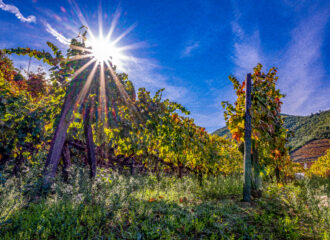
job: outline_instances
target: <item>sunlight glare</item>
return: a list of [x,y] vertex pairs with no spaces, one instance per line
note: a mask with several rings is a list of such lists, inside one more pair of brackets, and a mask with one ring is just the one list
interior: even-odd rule
[[102,9],[99,12],[99,36],[94,35],[79,8],[78,5],[73,2],[73,6],[77,12],[80,20],[83,24],[88,34],[86,38],[82,37],[83,46],[75,45],[70,45],[70,48],[80,52],[80,54],[68,58],[67,62],[87,59],[87,63],[86,63],[71,75],[71,80],[75,78],[88,68],[90,65],[95,64],[94,65],[77,97],[74,109],[75,112],[83,103],[86,97],[89,93],[90,88],[93,82],[94,77],[98,71],[100,71],[99,80],[98,103],[98,114],[101,120],[105,124],[104,126],[108,127],[108,122],[105,121],[107,117],[108,109],[107,84],[105,82],[111,80],[104,74],[108,71],[116,86],[119,92],[120,96],[131,113],[142,121],[142,118],[139,113],[118,76],[116,71],[125,71],[126,65],[129,62],[137,63],[137,58],[127,55],[127,50],[136,49],[143,46],[143,43],[135,43],[128,45],[123,45],[121,40],[135,28],[136,24],[134,24],[125,30],[123,33],[116,37],[113,34],[120,15],[119,10],[115,13],[108,32],[105,36],[103,36]]
[[111,41],[107,41],[106,39],[101,36],[99,38],[91,39],[93,40],[89,43],[92,49],[92,54],[95,59],[99,63],[110,61],[114,63],[114,64],[118,64],[119,60],[122,56],[122,54],[118,49]]

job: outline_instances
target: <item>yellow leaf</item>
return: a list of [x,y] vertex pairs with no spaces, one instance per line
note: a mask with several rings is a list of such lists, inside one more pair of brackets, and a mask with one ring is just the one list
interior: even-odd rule
[[53,124],[51,121],[50,123],[45,125],[45,131],[48,131],[49,129],[53,128]]

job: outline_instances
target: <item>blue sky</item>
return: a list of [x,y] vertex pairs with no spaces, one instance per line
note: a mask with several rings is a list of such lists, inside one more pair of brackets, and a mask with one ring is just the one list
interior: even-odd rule
[[[118,36],[134,25],[133,30],[118,43],[123,46],[133,44],[138,47],[127,51],[127,55],[132,56],[137,60],[126,65],[126,72],[137,87],[145,87],[152,92],[165,87],[165,96],[184,105],[191,113],[196,122],[211,132],[224,125],[223,112],[220,103],[224,100],[234,101],[232,87],[227,75],[233,74],[243,81],[245,75],[259,62],[267,69],[275,65],[279,70],[279,87],[286,95],[282,111],[289,114],[306,115],[330,108],[330,30],[330,1],[292,1],[288,0],[262,1],[217,1],[207,0],[173,1],[149,1],[145,0],[123,1],[104,0],[100,1],[66,0],[49,1],[43,0],[0,0],[0,48],[25,47],[47,49],[45,42],[50,41],[66,50],[65,40],[77,36],[79,28],[82,24],[77,6],[93,31],[97,34],[100,9],[105,33],[117,12],[121,13],[114,35]],[[26,67],[28,60],[23,57],[13,57],[19,66]],[[34,60],[34,67],[39,63]]]

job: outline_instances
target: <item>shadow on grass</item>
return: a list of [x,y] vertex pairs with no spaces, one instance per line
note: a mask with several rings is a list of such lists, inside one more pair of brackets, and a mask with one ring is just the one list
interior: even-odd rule
[[240,239],[303,239],[304,235],[299,232],[299,224],[286,215],[284,209],[279,208],[281,204],[275,201],[270,204],[256,202],[251,205],[247,205],[239,202],[240,198],[236,196],[229,196],[221,200],[213,200],[197,203],[188,199],[180,199],[176,202],[163,199],[154,199],[152,202],[135,198],[126,199],[125,203],[113,202],[109,205],[93,202],[74,204],[70,202],[61,201],[57,203],[50,203],[44,200],[37,204],[33,203],[15,212],[5,221],[0,223],[0,239]]
[[[328,220],[324,219],[324,213],[317,210],[318,203],[313,201],[313,192],[308,192],[311,187],[300,183],[296,186],[292,184],[280,189],[276,184],[265,184],[265,193],[263,198],[255,200],[252,204],[240,203],[241,182],[240,178],[220,177],[216,179],[210,178],[205,180],[203,187],[199,187],[197,180],[189,177],[180,180],[173,178],[163,178],[160,182],[153,176],[136,176],[132,177],[100,172],[99,177],[92,183],[87,181],[88,175],[81,173],[76,173],[68,185],[58,180],[54,185],[54,194],[29,203],[27,195],[20,200],[21,204],[17,206],[0,220],[0,239],[321,239],[327,228]],[[22,195],[17,189],[17,185],[14,181],[4,186],[8,191],[2,193],[10,201]],[[307,204],[312,206],[314,212],[305,210]],[[314,187],[318,188],[322,187],[319,180]],[[311,213],[315,213],[315,217],[310,217]]]

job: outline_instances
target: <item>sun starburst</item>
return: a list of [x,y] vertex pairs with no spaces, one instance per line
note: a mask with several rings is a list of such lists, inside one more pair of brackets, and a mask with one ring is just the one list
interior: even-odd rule
[[124,70],[124,63],[128,61],[136,61],[136,59],[126,54],[127,50],[139,47],[138,43],[124,46],[120,46],[123,38],[134,29],[134,25],[128,28],[121,34],[114,39],[113,34],[120,14],[116,13],[106,36],[103,36],[103,30],[102,21],[99,22],[99,36],[94,35],[80,11],[76,5],[77,9],[78,15],[83,25],[86,26],[87,32],[87,39],[83,38],[84,47],[74,45],[70,45],[70,48],[80,51],[80,54],[72,57],[67,61],[75,61],[85,59],[89,60],[71,76],[72,80],[86,70],[90,65],[94,64],[89,73],[87,79],[82,87],[77,100],[76,107],[80,106],[88,95],[90,87],[97,72],[100,71],[99,87],[98,93],[99,111],[99,116],[103,122],[108,111],[107,106],[109,106],[107,103],[109,98],[106,94],[106,86],[107,87],[105,74],[106,70],[111,76],[125,105],[134,113],[135,112],[139,116],[136,109],[118,76],[114,68],[115,65],[117,70]]

